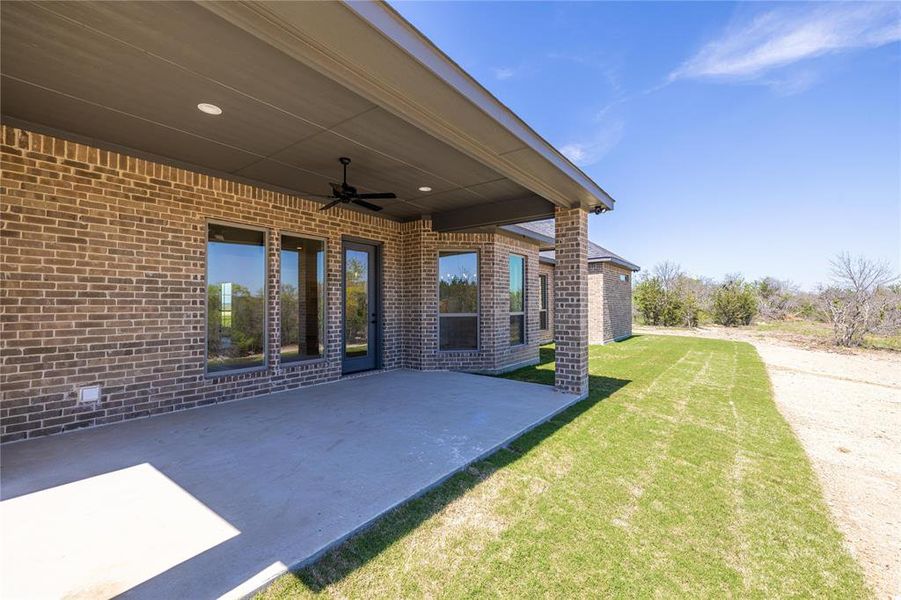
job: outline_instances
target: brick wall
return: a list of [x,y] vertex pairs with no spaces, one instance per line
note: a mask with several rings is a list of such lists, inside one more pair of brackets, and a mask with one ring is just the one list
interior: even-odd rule
[[[589,344],[601,344],[631,336],[632,326],[632,309],[631,305],[632,295],[631,281],[632,275],[631,271],[608,262],[591,262],[588,267],[589,303]],[[626,276],[626,281],[621,280],[621,276]]]
[[[620,340],[632,335],[632,272],[628,270],[610,263],[604,263],[604,293],[609,316],[606,317],[611,335],[613,340]],[[625,276],[625,281],[620,277]]]
[[602,344],[605,340],[605,320],[604,291],[602,267],[602,263],[596,262],[588,264],[588,290],[589,312],[589,344]]
[[[301,198],[4,126],[2,130],[2,289],[0,293],[0,441],[12,441],[334,380],[341,376],[341,237],[365,238],[381,244],[383,286],[381,367],[445,368],[495,370],[516,362],[537,360],[537,247],[496,234],[435,234],[424,221],[401,224],[380,217],[338,208],[322,214],[318,204]],[[208,220],[266,228],[268,241],[268,365],[265,370],[212,377],[205,376],[205,257]],[[322,360],[281,365],[279,349],[279,248],[281,232],[326,238],[326,351]],[[437,353],[437,250],[463,246],[481,249],[480,282],[484,345],[476,355],[453,357]],[[511,350],[506,343],[507,253],[514,250],[527,256],[529,305],[527,345]],[[103,396],[98,404],[78,405],[77,388],[101,383]]]
[[556,359],[555,366],[555,386],[561,391],[582,396],[588,394],[588,296],[587,255],[588,245],[587,214],[579,208],[567,209],[557,207],[555,211],[555,255],[556,261],[554,294]]
[[[515,365],[537,361],[540,339],[538,333],[538,252],[535,244],[501,234],[433,233],[427,220],[403,225],[406,237],[405,268],[407,272],[407,326],[411,365],[425,370],[448,369],[482,372],[498,372]],[[438,344],[438,252],[450,250],[473,250],[479,254],[479,350],[440,351]],[[526,257],[526,344],[519,346],[509,347],[509,256],[512,252]]]
[[552,342],[554,338],[554,265],[546,263],[539,263],[539,274],[547,277],[548,305],[548,311],[547,329],[538,331],[538,337],[540,345]]

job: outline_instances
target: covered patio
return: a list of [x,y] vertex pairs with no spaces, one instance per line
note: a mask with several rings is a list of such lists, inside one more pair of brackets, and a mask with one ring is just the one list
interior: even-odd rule
[[[4,182],[4,286],[0,378],[4,597],[99,597],[202,598],[245,595],[588,394],[587,277],[588,212],[610,210],[614,199],[383,2],[61,3],[22,2],[2,4],[3,97],[0,174]],[[539,361],[539,245],[501,226],[555,217],[554,388],[486,377]]]
[[8,445],[3,448],[2,526],[4,533],[1,597],[85,597],[204,598],[244,596],[291,567],[307,562],[399,504],[409,500],[574,403],[579,396],[559,392],[548,386],[460,373],[395,370],[346,379],[332,383]]
[[505,224],[555,217],[556,249],[554,329],[557,389],[565,393],[587,394],[587,211],[608,211],[614,204],[609,195],[384,2],[70,3],[21,2],[2,4],[2,144],[5,301],[0,374],[0,444],[332,381],[352,372],[373,369],[455,370],[494,374],[537,362],[541,340],[538,243],[502,228]]

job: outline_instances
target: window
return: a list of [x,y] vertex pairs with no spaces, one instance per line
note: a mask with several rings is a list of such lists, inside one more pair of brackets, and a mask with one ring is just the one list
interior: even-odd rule
[[524,286],[525,276],[525,259],[521,256],[511,254],[509,258],[510,326],[510,345],[516,345],[525,343],[525,290]]
[[264,232],[210,223],[208,227],[207,266],[207,371],[211,373],[264,366],[266,362],[266,241]]
[[624,282],[628,282],[629,280],[629,275],[625,274],[620,274],[619,277],[620,281]]
[[[368,356],[370,349],[369,329],[370,323],[370,254],[364,250],[345,247],[345,268],[344,331],[344,357],[349,358],[355,358]],[[375,306],[371,317],[376,317]]]
[[540,330],[548,330],[548,276],[545,274],[539,275],[540,289],[540,308],[539,312]]
[[460,252],[439,252],[439,350],[478,350],[478,332],[479,326],[478,303],[478,253],[470,251]]
[[320,358],[324,355],[325,291],[325,254],[323,241],[283,235],[281,239],[281,267],[280,308],[281,362],[286,363]]

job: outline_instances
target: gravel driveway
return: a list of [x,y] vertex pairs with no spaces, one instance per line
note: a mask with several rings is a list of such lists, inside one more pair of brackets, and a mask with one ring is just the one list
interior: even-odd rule
[[759,334],[718,328],[704,328],[694,331],[664,331],[649,327],[645,332],[736,339],[753,343],[766,364],[773,384],[777,405],[800,439],[822,483],[825,498],[846,538],[850,552],[858,559],[879,599],[901,597],[901,355],[885,352],[840,353],[800,347]]

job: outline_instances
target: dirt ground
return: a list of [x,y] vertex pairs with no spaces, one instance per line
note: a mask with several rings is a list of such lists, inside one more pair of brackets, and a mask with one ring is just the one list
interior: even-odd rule
[[777,405],[800,439],[822,483],[824,495],[851,552],[860,562],[878,598],[901,598],[901,353],[866,351],[833,352],[806,343],[801,339],[744,330],[734,330],[718,327],[705,327],[694,330],[670,330],[658,328],[636,328],[636,333],[691,335],[748,341],[755,346],[766,365],[773,385]]

